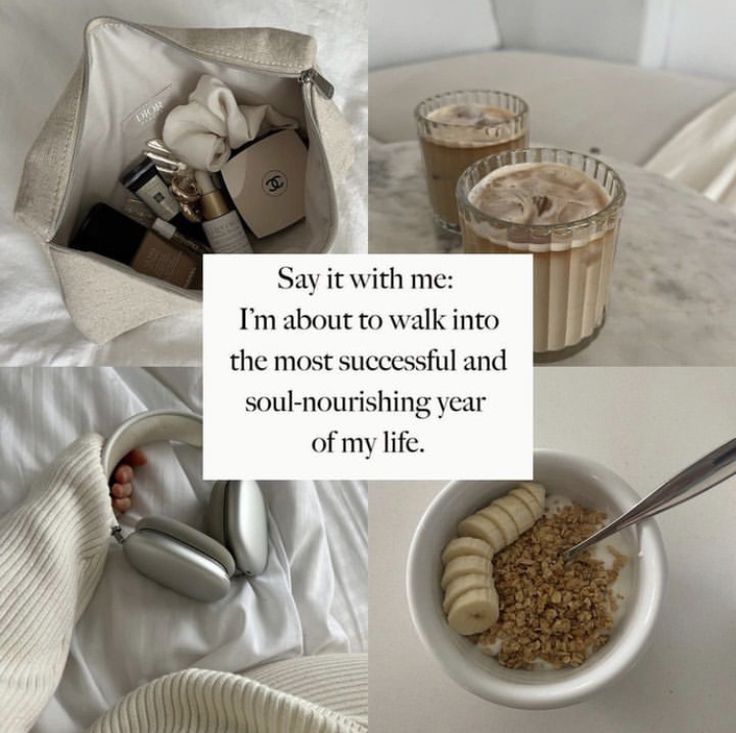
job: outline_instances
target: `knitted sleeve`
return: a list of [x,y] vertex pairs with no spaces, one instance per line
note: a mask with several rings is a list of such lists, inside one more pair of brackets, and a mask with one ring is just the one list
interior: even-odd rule
[[29,730],[58,685],[67,658],[74,625],[89,601],[101,575],[110,541],[110,530],[115,523],[107,483],[100,461],[102,438],[97,435],[88,435],[76,441],[63,452],[32,489],[24,503],[0,520],[0,731],[14,733]]
[[292,658],[249,669],[243,674],[271,688],[309,701],[329,710],[337,712],[361,724],[367,729],[368,725],[368,655],[364,653],[342,653],[338,654],[324,654]]
[[200,669],[190,669],[162,677],[137,689],[125,697],[89,729],[88,733],[207,733],[215,731],[232,733],[367,733],[367,726],[334,710],[328,710],[312,702],[234,674]]

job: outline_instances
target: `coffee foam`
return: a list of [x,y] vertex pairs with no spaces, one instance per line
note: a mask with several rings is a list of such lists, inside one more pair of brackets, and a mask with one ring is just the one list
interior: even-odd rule
[[547,225],[562,224],[584,219],[597,213],[608,205],[610,197],[600,184],[582,171],[563,163],[523,163],[505,166],[493,171],[476,184],[467,196],[474,206],[489,216],[509,222],[531,225]]
[[432,139],[462,145],[490,145],[510,140],[514,137],[513,112],[502,108],[475,103],[445,105],[429,112],[426,116],[427,120],[443,127],[433,127],[429,134]]

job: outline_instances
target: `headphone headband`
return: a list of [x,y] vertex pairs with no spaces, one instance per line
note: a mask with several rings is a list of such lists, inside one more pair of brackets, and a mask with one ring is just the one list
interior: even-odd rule
[[185,443],[198,448],[202,447],[202,417],[191,413],[161,410],[144,412],[133,416],[121,424],[108,439],[104,445],[101,458],[105,476],[109,480],[115,468],[125,455],[135,448],[161,441],[173,441]]
[[[261,491],[255,482],[221,481],[216,483],[210,501],[210,526],[217,531],[211,537],[175,520],[158,517],[146,517],[139,521],[134,532],[124,539],[119,525],[112,528],[113,535],[121,543],[128,562],[141,573],[158,583],[197,600],[213,601],[223,597],[227,592],[236,569],[247,575],[257,575],[265,569],[268,556],[268,523],[267,512]],[[120,425],[104,444],[101,456],[103,470],[108,481],[118,463],[132,450],[158,441],[176,441],[201,449],[203,440],[202,417],[191,413],[171,411],[149,411],[133,416]]]

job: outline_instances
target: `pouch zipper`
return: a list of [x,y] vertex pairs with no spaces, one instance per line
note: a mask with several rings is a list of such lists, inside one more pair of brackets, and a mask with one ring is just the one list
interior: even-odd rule
[[334,87],[324,76],[319,73],[316,68],[313,67],[304,71],[299,75],[298,79],[301,84],[306,84],[313,83],[320,91],[326,99],[331,99],[334,95]]
[[[135,29],[166,44],[180,49],[190,55],[205,61],[215,63],[237,69],[250,69],[264,74],[276,76],[283,78],[294,78],[303,86],[314,86],[329,100],[334,94],[334,86],[313,67],[296,72],[285,72],[261,67],[256,64],[247,65],[218,61],[205,54],[188,49],[181,44],[138,24],[111,18],[110,20]],[[74,132],[74,152],[70,164],[62,202],[54,217],[51,238],[58,231],[59,221],[66,206],[69,194],[69,188],[72,177],[78,144],[81,133],[82,124],[78,120]],[[85,111],[87,102],[89,75],[87,33],[85,31],[84,42],[84,72],[79,107],[81,112]],[[316,121],[310,104],[309,112],[317,130]],[[54,244],[51,239],[47,239],[48,244]],[[324,157],[324,147],[320,145]]]

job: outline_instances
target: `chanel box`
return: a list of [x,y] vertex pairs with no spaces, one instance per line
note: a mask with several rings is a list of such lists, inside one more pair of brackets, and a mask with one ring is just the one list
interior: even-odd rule
[[234,156],[226,163],[221,172],[226,188],[238,211],[256,237],[264,237],[281,230],[305,217],[305,181],[307,150],[299,135],[292,130],[285,130],[270,135],[253,143]]

